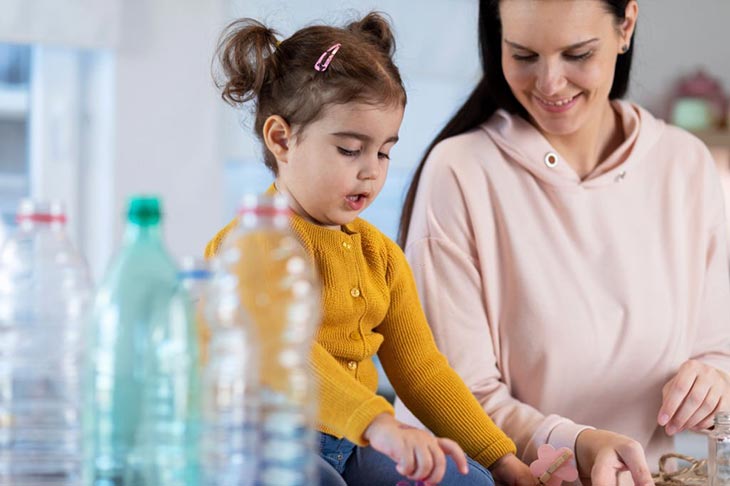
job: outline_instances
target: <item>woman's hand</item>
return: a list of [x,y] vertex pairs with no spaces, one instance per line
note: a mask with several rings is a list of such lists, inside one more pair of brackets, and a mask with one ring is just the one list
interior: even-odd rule
[[373,448],[389,457],[397,463],[396,470],[401,474],[409,479],[435,485],[441,481],[446,471],[446,455],[451,456],[462,474],[468,474],[468,463],[464,453],[457,443],[449,439],[435,437],[426,431],[414,428],[399,422],[389,414],[381,414],[374,419],[365,431],[363,435]]
[[580,480],[584,485],[591,484],[598,486],[618,485],[618,473],[629,470],[636,486],[650,486],[654,485],[645,457],[643,448],[637,441],[625,436],[604,430],[589,430],[583,431],[577,436],[575,448]]
[[719,410],[728,410],[730,405],[730,377],[725,373],[713,367],[696,360],[688,360],[681,365],[676,375],[664,385],[662,390],[663,402],[658,414],[657,421],[660,426],[665,426],[665,430],[668,435],[672,435],[687,429],[698,430],[707,429],[712,425],[715,413]]
[[512,486],[536,486],[537,480],[532,474],[528,466],[521,461],[514,454],[510,453],[497,460],[490,468],[489,468],[497,485]]

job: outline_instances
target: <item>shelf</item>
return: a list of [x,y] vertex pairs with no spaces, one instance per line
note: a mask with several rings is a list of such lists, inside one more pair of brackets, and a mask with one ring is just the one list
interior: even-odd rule
[[715,129],[717,130],[697,131],[692,133],[698,137],[710,148],[726,148],[730,149],[730,130],[726,129],[725,130]]
[[24,120],[28,114],[29,101],[28,90],[27,86],[20,86],[8,85],[0,83],[0,119],[9,120]]

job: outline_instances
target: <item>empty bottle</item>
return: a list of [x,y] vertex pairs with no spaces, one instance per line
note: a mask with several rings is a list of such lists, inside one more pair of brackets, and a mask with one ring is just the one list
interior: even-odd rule
[[707,465],[708,475],[708,486],[730,486],[730,412],[724,411],[718,411],[714,418],[714,426],[708,435],[708,461]]
[[199,353],[202,364],[207,361],[207,343],[210,338],[210,330],[207,323],[203,317],[202,300],[210,283],[211,272],[207,261],[201,257],[187,256],[180,261],[180,270],[178,274],[178,278],[187,292],[192,304],[195,318],[199,341]]
[[161,209],[159,200],[152,197],[134,197],[129,202],[127,224],[122,247],[112,262],[104,280],[96,295],[89,334],[89,358],[86,388],[86,440],[88,457],[87,484],[94,486],[199,486],[199,362],[197,336],[189,297],[178,279],[178,270],[164,247],[160,231]]
[[225,239],[217,256],[226,272],[237,277],[241,302],[246,313],[253,321],[258,342],[260,387],[259,391],[261,436],[258,477],[257,484],[264,486],[310,486],[317,483],[315,463],[317,451],[314,441],[314,427],[317,409],[317,400],[308,365],[313,339],[320,317],[320,285],[313,265],[289,226],[289,210],[287,200],[282,196],[250,196],[244,198],[240,208],[239,223]]
[[193,305],[197,305],[205,294],[210,281],[211,273],[208,262],[203,258],[192,256],[186,256],[180,260],[180,268],[178,276],[189,296]]
[[206,358],[203,370],[203,462],[205,486],[254,486],[258,461],[257,448],[259,444],[258,423],[259,419],[258,342],[251,320],[245,313],[240,305],[238,278],[224,269],[220,261],[213,261],[211,278],[202,301],[208,332],[202,344]]
[[91,293],[91,286],[86,264],[70,242],[65,229],[66,216],[61,204],[23,200],[17,212],[17,230],[6,242],[0,255],[0,484],[18,486],[77,486],[81,481],[82,464],[81,385],[84,319]]

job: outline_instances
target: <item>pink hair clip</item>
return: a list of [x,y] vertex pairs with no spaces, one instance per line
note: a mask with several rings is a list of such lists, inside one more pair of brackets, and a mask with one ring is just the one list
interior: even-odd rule
[[538,448],[538,459],[531,463],[529,467],[531,472],[538,480],[539,486],[560,486],[563,481],[575,481],[578,477],[578,471],[570,462],[573,456],[571,450],[565,447],[555,450],[550,444],[544,444]]
[[[338,51],[341,46],[341,43],[336,43],[323,52],[314,66],[315,70],[322,72],[326,70],[335,55]],[[329,55],[324,62],[322,62],[329,52]]]

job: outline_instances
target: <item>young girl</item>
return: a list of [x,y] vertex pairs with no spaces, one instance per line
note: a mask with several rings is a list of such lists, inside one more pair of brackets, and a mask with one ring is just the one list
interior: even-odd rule
[[[536,484],[526,465],[516,458],[514,443],[497,428],[436,348],[420,305],[411,272],[399,247],[358,215],[370,205],[384,185],[392,146],[397,142],[407,96],[392,57],[395,43],[388,23],[378,14],[372,13],[342,29],[325,26],[306,27],[279,43],[274,32],[254,20],[241,19],[230,26],[217,51],[226,80],[221,84],[223,99],[234,105],[255,101],[255,131],[264,144],[264,162],[276,177],[270,190],[288,195],[293,213],[292,228],[316,263],[323,282],[324,314],[312,357],[321,397],[319,420],[321,455],[348,485],[394,485],[405,478],[443,485],[493,485],[493,480],[516,485]],[[376,394],[377,374],[372,358],[377,353],[399,397],[439,438],[395,421],[391,404]],[[208,258],[214,255],[235,221],[217,234],[205,250]],[[325,484],[343,484],[336,476]]]

